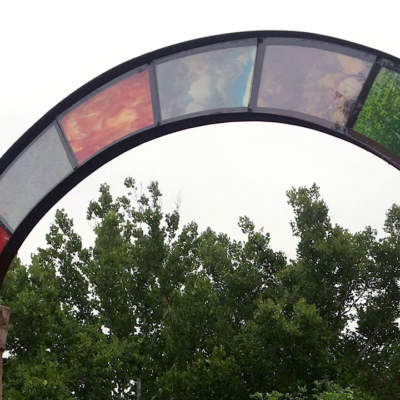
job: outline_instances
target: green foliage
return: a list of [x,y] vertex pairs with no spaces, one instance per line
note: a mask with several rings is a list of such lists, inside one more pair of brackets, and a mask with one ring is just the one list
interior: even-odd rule
[[293,393],[282,393],[275,390],[264,395],[258,392],[250,396],[250,399],[259,400],[374,400],[370,395],[366,394],[355,388],[349,388],[351,387],[344,388],[339,385],[327,380],[323,380],[321,381],[315,381],[312,386],[308,389],[305,387],[298,387]]
[[400,315],[400,207],[395,205],[388,211],[385,226],[386,237],[378,239],[375,231],[369,228],[353,233],[331,222],[327,205],[320,197],[318,187],[291,189],[288,193],[288,200],[294,212],[293,233],[299,239],[296,259],[288,261],[283,253],[270,249],[270,236],[245,216],[238,219],[244,238],[241,242],[208,228],[201,233],[194,221],[181,227],[178,209],[166,213],[161,206],[162,194],[154,181],[141,193],[132,177],[125,181],[127,194],[114,198],[108,185],[102,185],[98,199],[89,204],[87,215],[96,235],[94,247],[85,248],[66,213],[59,210],[47,236],[47,246],[37,251],[29,265],[24,265],[16,258],[4,284],[1,301],[12,309],[8,341],[9,356],[5,361],[4,396],[11,399],[137,399],[137,380],[141,381],[141,400],[179,399],[338,400],[392,400],[400,398],[400,332],[398,322]]

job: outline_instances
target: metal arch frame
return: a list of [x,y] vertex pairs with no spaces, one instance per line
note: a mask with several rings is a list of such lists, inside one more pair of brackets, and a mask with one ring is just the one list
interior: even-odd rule
[[[347,141],[365,149],[383,159],[396,168],[400,170],[400,159],[381,146],[364,136],[351,130],[371,88],[375,78],[382,67],[400,72],[400,59],[375,49],[351,42],[327,36],[302,32],[282,31],[251,31],[225,34],[196,39],[156,50],[123,63],[105,72],[87,83],[68,96],[49,111],[21,136],[0,159],[0,176],[9,166],[50,124],[54,122],[69,156],[73,158],[73,172],[48,193],[29,213],[11,235],[0,256],[0,287],[3,281],[11,261],[30,232],[47,211],[70,190],[98,168],[124,152],[151,140],[182,130],[205,125],[239,121],[257,121],[276,122],[300,126],[323,132]],[[306,39],[337,46],[376,57],[371,70],[344,129],[340,130],[327,126],[322,126],[315,121],[301,119],[301,116],[294,114],[290,116],[263,110],[257,107],[254,100],[256,95],[255,89],[259,88],[262,57],[265,48],[264,41],[269,38]],[[257,49],[250,101],[247,108],[224,109],[223,114],[216,110],[185,115],[169,121],[161,122],[158,93],[156,89],[155,68],[156,63],[169,58],[182,51],[195,50],[200,47],[222,44],[226,42],[252,40],[257,43]],[[132,71],[147,67],[149,71],[154,115],[154,124],[146,127],[108,145],[80,165],[76,163],[75,156],[64,137],[59,125],[59,118],[86,97],[107,84]],[[4,230],[11,234],[9,227],[0,223]]]

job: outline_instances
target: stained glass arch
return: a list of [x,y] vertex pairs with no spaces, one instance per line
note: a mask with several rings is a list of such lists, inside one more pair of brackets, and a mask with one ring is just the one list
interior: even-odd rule
[[198,39],[164,48],[128,61],[108,71],[89,82],[60,102],[19,138],[0,160],[0,284],[3,279],[11,261],[26,237],[40,219],[60,198],[99,167],[126,151],[141,144],[170,133],[202,125],[239,121],[270,121],[297,125],[317,130],[350,142],[369,151],[400,170],[400,59],[361,45],[325,36],[299,32],[275,31],[253,31],[227,34]]

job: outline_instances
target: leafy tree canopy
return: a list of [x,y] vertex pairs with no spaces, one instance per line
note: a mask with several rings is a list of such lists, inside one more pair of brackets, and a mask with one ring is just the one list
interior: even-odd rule
[[368,227],[355,234],[333,223],[317,186],[293,188],[286,193],[294,214],[291,230],[298,239],[297,258],[291,261],[281,252],[270,249],[270,236],[246,217],[238,218],[244,239],[239,241],[209,228],[201,232],[194,221],[181,227],[179,211],[166,212],[162,209],[159,185],[153,181],[142,193],[132,178],[127,178],[125,195],[115,198],[106,184],[101,186],[98,199],[88,204],[87,219],[93,224],[96,239],[93,247],[85,248],[65,210],[58,211],[48,234],[46,247],[38,249],[28,266],[15,259],[6,279],[0,300],[12,309],[8,341],[9,357],[5,360],[4,397],[12,400],[139,399],[143,400],[180,399],[223,399],[304,400],[387,400],[400,398],[400,207],[395,205],[387,212],[384,238],[378,238],[376,231]]

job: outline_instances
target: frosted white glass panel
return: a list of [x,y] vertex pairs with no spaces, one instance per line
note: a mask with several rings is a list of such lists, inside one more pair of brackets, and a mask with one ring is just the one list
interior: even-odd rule
[[9,227],[14,230],[36,204],[52,189],[68,175],[73,171],[72,167],[58,133],[54,125],[51,125],[25,149],[0,177],[0,214],[5,220]]

